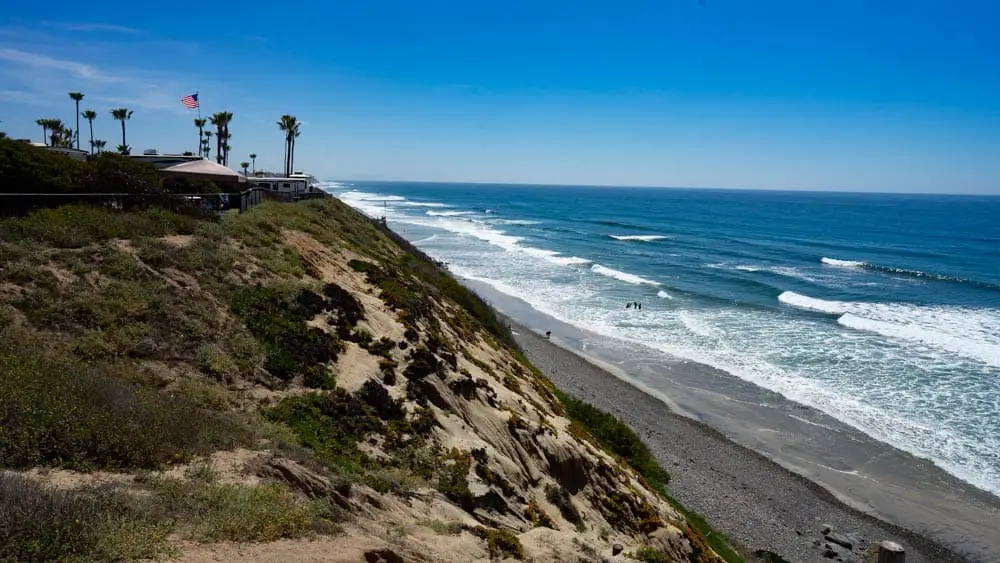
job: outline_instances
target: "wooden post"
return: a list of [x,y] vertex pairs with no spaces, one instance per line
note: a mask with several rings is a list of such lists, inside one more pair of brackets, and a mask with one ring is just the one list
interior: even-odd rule
[[879,544],[876,563],[905,563],[905,550],[900,544],[890,541],[884,541]]

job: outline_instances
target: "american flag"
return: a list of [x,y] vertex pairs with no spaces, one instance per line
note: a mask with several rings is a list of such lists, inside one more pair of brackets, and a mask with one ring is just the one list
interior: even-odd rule
[[198,92],[193,94],[187,95],[182,97],[181,101],[187,109],[194,109],[199,107]]

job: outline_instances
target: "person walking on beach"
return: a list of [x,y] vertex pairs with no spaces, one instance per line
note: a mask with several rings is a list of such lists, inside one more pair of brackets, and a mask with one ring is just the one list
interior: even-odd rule
[[641,310],[642,308],[642,307],[641,303],[638,303],[637,301],[636,305],[638,310]]

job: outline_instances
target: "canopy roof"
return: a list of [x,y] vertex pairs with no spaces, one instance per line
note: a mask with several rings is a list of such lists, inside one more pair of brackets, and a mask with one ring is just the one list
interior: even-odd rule
[[235,184],[245,182],[247,178],[227,167],[207,159],[201,159],[177,164],[163,168],[160,172],[166,176],[176,176],[192,178],[202,178],[223,184]]

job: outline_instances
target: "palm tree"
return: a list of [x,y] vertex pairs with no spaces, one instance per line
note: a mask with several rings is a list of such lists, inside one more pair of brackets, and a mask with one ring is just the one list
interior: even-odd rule
[[224,139],[223,128],[225,117],[224,112],[217,112],[210,117],[209,120],[216,129],[216,160],[220,165],[222,162],[222,157],[221,146]]
[[90,132],[90,136],[91,152],[93,152],[94,145],[93,130],[93,120],[97,118],[97,113],[93,110],[85,110],[81,115],[88,121],[89,125]]
[[121,144],[117,146],[117,150],[120,154],[124,155],[128,155],[130,153],[131,147],[125,144]]
[[68,128],[63,128],[60,133],[59,143],[58,146],[65,148],[73,148],[74,135],[74,131]]
[[204,152],[202,148],[204,135],[203,133],[204,127],[208,121],[202,118],[194,118],[194,125],[198,128],[199,132],[199,156]]
[[44,118],[40,118],[34,122],[41,127],[43,131],[43,143],[48,144],[48,137],[47,133],[49,120]]
[[244,169],[244,175],[247,176],[249,175],[248,170],[250,166],[249,162],[244,161],[240,163],[240,167]]
[[79,127],[80,109],[79,111],[80,102],[84,98],[84,94],[77,92],[70,92],[69,96],[75,103],[76,127],[76,148],[80,149],[79,131]]
[[101,154],[106,144],[106,140],[93,140],[92,143],[94,149],[96,149],[96,154]]
[[121,121],[122,137],[122,142],[118,150],[127,156],[129,148],[126,143],[126,128],[125,121],[131,118],[133,114],[133,110],[129,110],[128,108],[119,108],[110,110],[110,112],[114,119]]
[[279,129],[285,133],[285,149],[284,176],[290,175],[293,147],[293,140],[297,133],[299,123],[295,117],[287,114],[281,117],[277,123]]
[[46,120],[49,133],[49,145],[55,147],[61,146],[62,142],[62,137],[64,133],[64,126],[61,120],[52,118]]
[[209,121],[216,127],[216,159],[218,164],[228,165],[228,153],[231,147],[228,142],[231,137],[229,130],[229,125],[233,117],[233,113],[224,111],[213,114]]
[[257,157],[257,153],[252,153],[248,156],[251,158],[251,164],[253,173],[255,174],[256,170],[255,169],[255,161]]
[[300,130],[301,122],[296,122],[292,128],[291,143],[291,147],[289,157],[289,174],[294,173],[294,156],[296,140],[300,134]]
[[206,158],[210,158],[211,140],[212,135],[213,137],[213,133],[210,129],[204,132],[205,137],[203,143],[203,147],[205,154]]

